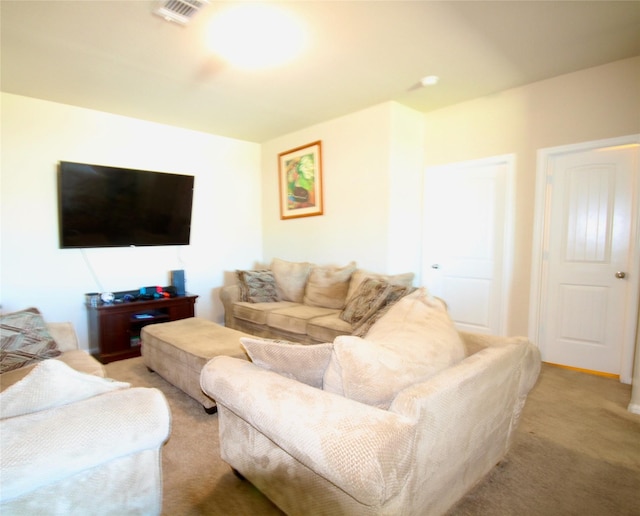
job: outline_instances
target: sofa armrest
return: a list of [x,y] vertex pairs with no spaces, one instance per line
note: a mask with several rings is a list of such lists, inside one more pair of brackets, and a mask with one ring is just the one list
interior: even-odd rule
[[365,505],[381,504],[399,491],[405,483],[413,460],[414,422],[408,418],[350,400],[312,387],[261,368],[250,362],[220,355],[207,363],[201,372],[201,386],[218,404],[244,420],[294,458],[343,490]]
[[60,351],[68,351],[78,349],[79,346],[76,332],[72,323],[68,322],[53,322],[51,323],[47,323],[47,329],[56,342]]
[[[432,497],[444,492],[457,496],[471,487],[471,483],[460,487],[460,472],[462,467],[468,475],[467,479],[476,479],[488,472],[507,452],[519,421],[520,414],[529,391],[539,372],[537,348],[528,342],[522,343],[517,339],[508,345],[485,348],[452,367],[442,371],[426,381],[409,387],[400,392],[391,404],[389,410],[419,420],[417,435],[416,456],[417,468],[425,470],[425,490],[419,496]],[[434,471],[427,471],[424,464],[435,464],[439,465]],[[460,490],[450,489],[450,493],[445,490],[455,485]]]
[[233,303],[240,301],[240,287],[237,285],[229,285],[221,287],[219,296],[224,308],[224,319],[226,327],[233,328]]
[[80,472],[100,465],[115,459],[151,449],[159,449],[169,435],[170,425],[170,411],[165,398],[159,390],[150,388],[130,388],[111,392],[52,409],[0,420],[0,455],[2,459],[2,473],[0,477],[0,498],[3,503],[45,485],[56,482]]

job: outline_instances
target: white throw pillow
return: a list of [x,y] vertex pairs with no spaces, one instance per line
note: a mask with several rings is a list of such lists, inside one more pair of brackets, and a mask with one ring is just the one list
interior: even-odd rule
[[410,385],[426,380],[440,371],[462,360],[465,355],[464,345],[442,302],[427,295],[423,288],[399,301],[371,327],[366,339],[353,336],[338,336],[334,342],[334,350],[324,376],[323,389],[367,404],[387,409],[397,394]]
[[305,345],[276,340],[242,337],[241,341],[253,363],[265,369],[273,371],[281,375],[317,388],[322,388],[324,372],[330,360],[333,347],[332,343]]
[[129,388],[130,384],[79,372],[59,360],[49,359],[38,363],[26,377],[9,387],[0,394],[0,419],[18,416],[69,404],[112,391],[122,389]]

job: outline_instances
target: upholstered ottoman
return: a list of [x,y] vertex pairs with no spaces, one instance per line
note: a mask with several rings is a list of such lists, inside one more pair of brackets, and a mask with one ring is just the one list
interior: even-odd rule
[[202,404],[207,412],[212,413],[216,412],[216,403],[202,392],[200,385],[200,374],[203,367],[211,358],[220,355],[232,356],[237,358],[248,359],[239,339],[251,335],[228,328],[207,320],[195,317],[170,322],[148,325],[143,328],[141,334],[141,353],[146,366]]

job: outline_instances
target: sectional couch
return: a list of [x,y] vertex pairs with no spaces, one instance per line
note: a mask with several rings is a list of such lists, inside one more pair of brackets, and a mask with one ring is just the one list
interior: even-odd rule
[[513,439],[528,394],[540,372],[540,352],[528,339],[457,332],[441,300],[431,297],[421,288],[397,301],[370,327],[365,337],[339,336],[334,341],[311,346],[282,343],[253,337],[240,339],[252,361],[220,355],[207,363],[201,372],[201,387],[218,402],[220,456],[241,476],[250,481],[287,515],[375,515],[436,516],[444,514],[505,457]]
[[292,262],[275,258],[269,266],[253,270],[236,270],[237,283],[221,288],[220,296],[225,312],[225,326],[260,337],[287,340],[305,344],[332,342],[339,335],[364,335],[369,326],[395,301],[413,290],[412,283],[415,275],[411,272],[393,275],[380,274],[357,268],[354,262],[341,266],[322,266],[307,262]]

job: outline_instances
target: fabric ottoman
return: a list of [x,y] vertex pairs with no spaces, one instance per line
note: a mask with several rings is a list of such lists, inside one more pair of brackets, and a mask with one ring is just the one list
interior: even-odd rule
[[212,413],[216,412],[216,402],[202,392],[200,385],[200,374],[204,365],[215,356],[224,355],[249,360],[240,342],[240,337],[252,337],[249,334],[225,327],[207,320],[194,317],[169,322],[147,325],[141,330],[141,353],[146,366],[202,404],[207,412]]

